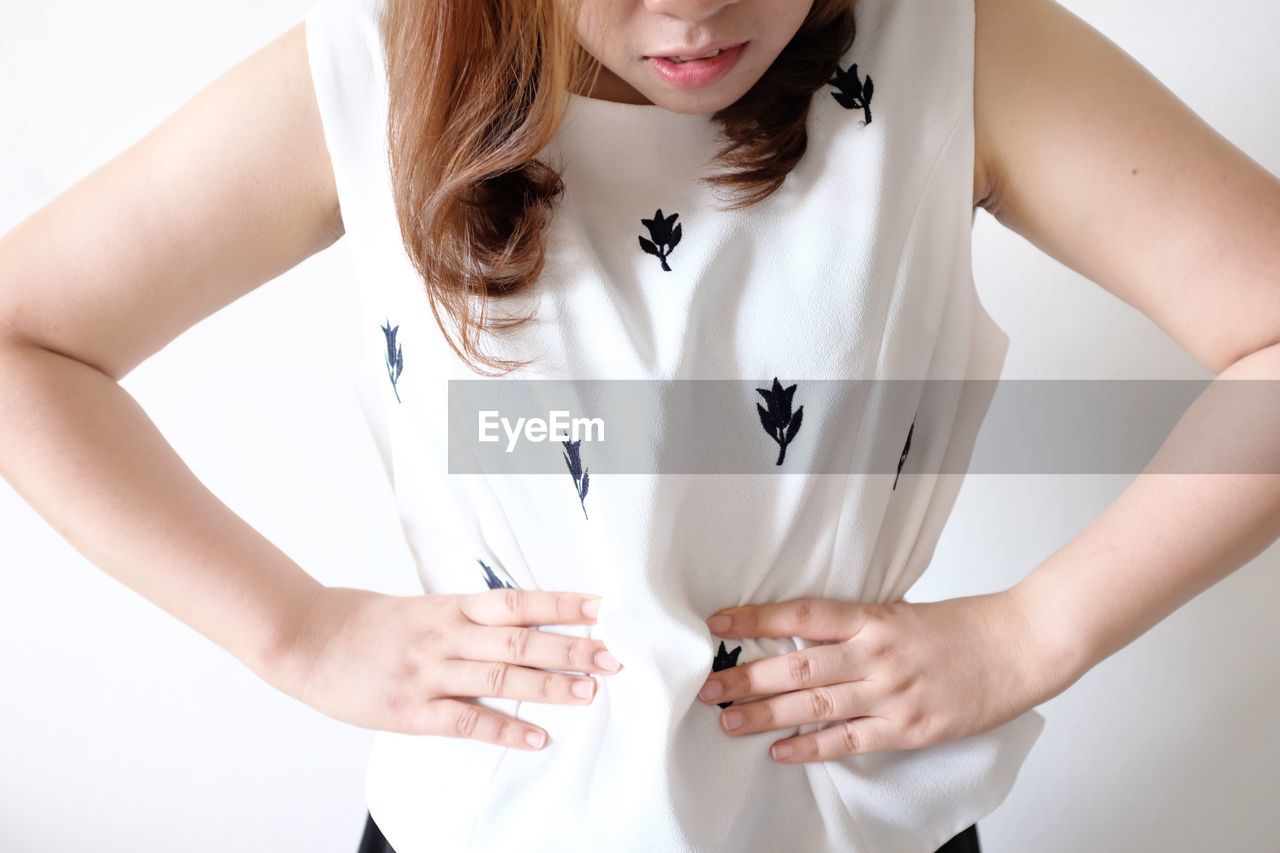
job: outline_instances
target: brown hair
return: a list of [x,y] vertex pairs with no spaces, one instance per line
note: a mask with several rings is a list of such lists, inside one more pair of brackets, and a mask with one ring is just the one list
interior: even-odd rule
[[[566,91],[591,92],[599,66],[576,40],[576,0],[567,14],[556,0],[388,0],[382,23],[389,89],[388,141],[395,206],[405,249],[424,281],[434,317],[452,348],[475,372],[496,376],[530,363],[495,358],[479,351],[479,334],[520,326],[532,316],[489,319],[488,299],[522,293],[536,282],[545,262],[542,234],[564,185],[560,173],[535,157],[552,139],[565,110]],[[715,158],[728,171],[702,178],[705,183],[738,191],[728,210],[760,202],[776,191],[807,149],[806,122],[812,95],[834,75],[838,59],[852,46],[855,37],[854,0],[816,0],[796,35],[752,88],[734,103],[712,114],[725,141]],[[461,346],[446,327],[440,307],[456,327]]]

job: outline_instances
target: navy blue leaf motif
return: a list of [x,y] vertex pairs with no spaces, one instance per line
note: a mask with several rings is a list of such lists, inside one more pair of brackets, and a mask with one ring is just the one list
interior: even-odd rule
[[[741,644],[731,652],[727,651],[724,641],[721,639],[718,651],[713,661],[712,670],[714,672],[738,665],[738,657],[742,649]],[[718,707],[724,708],[733,703],[732,700],[724,702],[717,703]]]
[[667,262],[667,257],[680,241],[682,234],[682,226],[674,222],[680,214],[674,213],[664,218],[662,210],[659,208],[652,219],[641,218],[641,222],[648,229],[651,239],[647,239],[643,236],[638,237],[642,251],[659,257],[663,271],[672,271]]
[[403,361],[402,344],[398,343],[396,339],[399,326],[392,327],[388,320],[385,325],[380,326],[386,339],[386,349],[385,358],[387,373],[396,396],[397,402],[401,402],[398,393],[397,383],[403,368]]
[[792,401],[796,387],[795,383],[783,389],[777,377],[774,377],[771,389],[756,388],[768,404],[768,409],[756,403],[762,427],[781,448],[775,465],[783,465],[786,448],[797,434],[803,419],[803,405],[792,413]]
[[514,581],[505,581],[498,577],[492,568],[487,565],[477,557],[477,561],[480,565],[484,573],[486,582],[489,589],[514,589],[518,588]]
[[834,99],[845,109],[863,109],[865,117],[861,124],[868,125],[872,121],[870,106],[874,89],[872,78],[868,75],[864,81],[859,81],[856,62],[848,70],[842,69],[837,63],[835,75],[827,83],[837,87],[839,91],[830,92]]
[[589,485],[589,471],[583,468],[580,456],[580,448],[581,440],[561,442],[565,448],[563,455],[574,482],[584,513],[584,518],[588,518],[585,506],[585,498],[587,494]]
[[893,485],[892,490],[896,490],[896,485],[899,476],[907,457],[911,443],[911,439],[914,427],[915,420],[913,417],[913,421],[907,435],[906,442],[900,456],[897,467],[897,471]]

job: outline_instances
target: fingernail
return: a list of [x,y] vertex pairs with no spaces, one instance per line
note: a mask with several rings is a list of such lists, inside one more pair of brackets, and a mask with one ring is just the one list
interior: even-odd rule
[[526,733],[525,738],[525,742],[530,746],[534,748],[541,748],[545,742],[546,738],[546,734],[542,732],[537,732],[531,731]]
[[788,744],[776,744],[771,749],[771,753],[774,759],[784,759],[791,756],[793,754],[794,750],[792,746]]
[[728,629],[731,624],[732,620],[730,616],[721,614],[711,617],[708,624],[711,631],[719,633]]
[[600,600],[598,599],[593,599],[585,600],[582,605],[582,611],[585,616],[589,618],[597,618],[600,604]]
[[578,679],[572,684],[571,689],[572,693],[580,698],[586,699],[591,697],[594,691],[594,679]]
[[618,666],[618,662],[614,656],[606,650],[599,650],[594,657],[594,661],[597,666],[603,669],[611,671],[615,670]]
[[709,680],[703,686],[698,694],[699,698],[706,700],[711,700],[720,696],[724,691],[723,685],[717,680]]
[[723,727],[728,730],[733,730],[742,724],[742,713],[734,710],[724,712],[722,716]]

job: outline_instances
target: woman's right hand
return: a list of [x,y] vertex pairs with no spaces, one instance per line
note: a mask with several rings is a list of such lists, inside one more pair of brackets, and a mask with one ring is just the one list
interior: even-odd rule
[[[547,669],[608,675],[621,669],[607,652],[602,666],[596,656],[606,648],[599,640],[536,630],[527,626],[595,623],[595,614],[584,611],[584,605],[598,606],[599,596],[557,591],[502,589],[466,594],[389,595],[349,587],[323,587],[270,681],[277,688],[334,719],[373,729],[469,738],[521,749],[538,749],[546,742],[546,731],[465,698],[481,696],[584,705],[593,701],[596,679]],[[575,695],[574,686],[584,685],[586,696]]]

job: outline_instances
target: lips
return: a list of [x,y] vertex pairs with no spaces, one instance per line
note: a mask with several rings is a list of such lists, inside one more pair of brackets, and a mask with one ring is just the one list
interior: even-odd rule
[[646,57],[645,64],[667,84],[678,89],[688,90],[711,85],[726,75],[737,63],[746,47],[747,41],[723,49],[710,58],[702,59],[693,58],[678,61],[665,57]]

